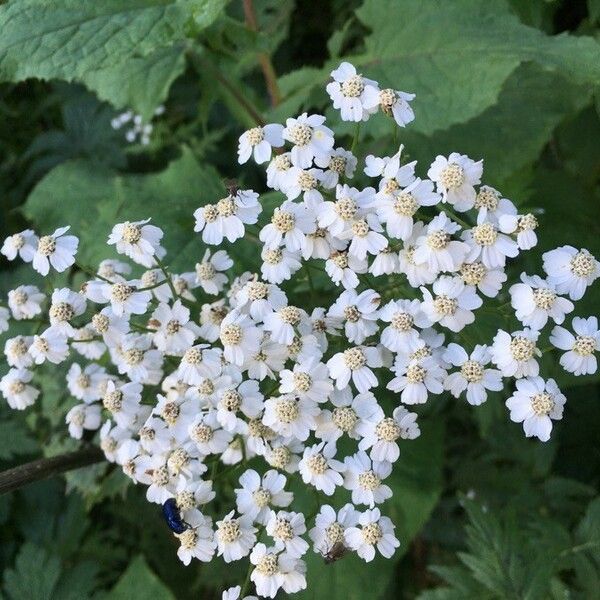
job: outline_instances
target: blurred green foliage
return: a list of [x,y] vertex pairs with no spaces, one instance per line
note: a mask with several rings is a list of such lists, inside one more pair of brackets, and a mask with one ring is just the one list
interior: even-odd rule
[[[541,244],[525,258],[527,273],[540,272],[542,251],[567,242],[600,253],[600,1],[592,0],[329,0],[318,3],[287,0],[253,0],[258,32],[247,26],[241,0],[8,0],[0,9],[0,238],[31,224],[43,232],[68,223],[82,240],[80,258],[89,265],[111,255],[103,240],[114,222],[151,216],[164,230],[174,269],[201,255],[201,244],[192,233],[192,210],[223,192],[222,178],[235,177],[249,187],[264,192],[258,167],[236,165],[236,144],[240,131],[254,124],[253,112],[272,122],[305,110],[323,111],[348,145],[353,131],[328,107],[324,86],[330,71],[343,57],[383,84],[415,93],[416,120],[394,140],[389,122],[379,115],[372,119],[362,152],[387,153],[400,141],[423,172],[436,154],[458,151],[485,161],[484,178],[522,208],[539,212]],[[546,353],[544,370],[558,381],[569,400],[564,418],[549,444],[524,439],[520,428],[508,421],[501,393],[477,409],[445,398],[420,408],[423,437],[405,445],[393,477],[394,498],[385,509],[397,524],[402,546],[395,559],[365,565],[352,556],[326,567],[318,556],[309,555],[309,589],[298,598],[542,599],[551,598],[595,599],[600,596],[600,515],[599,376],[574,379],[558,368],[556,355]],[[0,497],[0,596],[12,600],[218,598],[223,587],[241,582],[245,573],[220,561],[183,568],[176,556],[176,545],[153,505],[112,466],[98,465]],[[64,415],[71,405],[57,370],[44,371],[41,401],[25,415],[0,407],[0,461],[2,468],[78,446],[65,438]],[[149,120],[162,102],[167,110],[155,119],[150,145],[128,144],[110,122],[120,111],[132,109]],[[0,263],[0,293],[34,279],[30,268]],[[275,107],[269,99],[259,57],[271,57],[282,99]],[[596,285],[577,306],[576,315],[598,314],[600,291]],[[486,342],[503,315],[491,314],[473,335]],[[310,513],[315,501],[298,485],[297,502]],[[250,268],[258,257],[235,255],[239,268]],[[307,292],[307,282],[298,281],[297,293]],[[316,292],[327,283],[315,277]]]

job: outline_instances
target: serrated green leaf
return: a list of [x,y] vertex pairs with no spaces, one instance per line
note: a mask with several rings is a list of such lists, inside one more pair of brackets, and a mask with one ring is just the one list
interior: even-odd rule
[[6,460],[16,456],[30,454],[34,452],[38,449],[38,445],[30,436],[24,425],[15,419],[6,420],[0,421],[0,460]]
[[120,578],[115,586],[106,596],[106,600],[130,600],[134,598],[137,600],[176,600],[171,592],[148,566],[143,556],[138,556],[132,560],[127,569]]
[[60,562],[55,556],[50,556],[45,550],[31,543],[27,543],[22,546],[16,559],[14,568],[6,571],[4,578],[4,589],[10,600],[53,600],[53,591],[60,575]]

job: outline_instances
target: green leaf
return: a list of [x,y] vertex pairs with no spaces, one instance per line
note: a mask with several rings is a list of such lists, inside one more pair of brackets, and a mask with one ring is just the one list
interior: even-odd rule
[[171,163],[166,170],[156,174],[142,175],[120,175],[116,171],[82,160],[66,162],[51,171],[31,193],[24,207],[24,214],[38,226],[47,231],[64,224],[70,224],[72,233],[81,237],[79,260],[91,266],[110,256],[116,256],[114,249],[105,243],[114,223],[150,218],[165,231],[164,246],[172,252],[171,266],[192,264],[201,258],[202,244],[199,236],[193,232],[194,221],[193,212],[197,207],[221,197],[225,193],[221,179],[212,167],[199,165],[189,150],[184,149],[180,158]]
[[0,7],[0,81],[21,81],[29,78],[58,79],[81,82],[118,108],[131,107],[149,120],[155,108],[166,98],[170,85],[185,67],[184,54],[187,22],[194,16],[197,28],[209,25],[223,5],[222,0],[105,0],[101,2],[81,2],[77,0],[14,0]]
[[50,600],[54,598],[53,591],[60,575],[60,562],[55,556],[50,556],[45,550],[31,543],[26,543],[21,548],[17,556],[14,568],[6,571],[4,578],[4,588],[10,600]]
[[23,423],[20,422],[15,419],[0,420],[0,460],[6,460],[16,456],[30,454],[36,451],[38,447],[35,441],[30,437],[28,432]]
[[175,600],[174,596],[169,590],[149,567],[146,562],[143,556],[137,556],[129,565],[127,569],[120,578],[114,588],[106,595],[106,600],[130,600],[134,598],[137,600]]

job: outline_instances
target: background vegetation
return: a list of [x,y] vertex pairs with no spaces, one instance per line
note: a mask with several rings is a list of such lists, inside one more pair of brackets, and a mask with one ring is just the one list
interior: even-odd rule
[[[69,222],[82,241],[80,259],[89,265],[110,255],[104,240],[113,222],[150,216],[165,230],[175,269],[200,255],[199,239],[192,235],[192,210],[223,193],[222,178],[234,177],[263,192],[259,169],[239,169],[235,159],[238,135],[258,120],[277,121],[305,110],[321,111],[329,104],[324,88],[329,72],[344,57],[384,85],[416,93],[416,119],[399,137],[423,169],[436,154],[456,150],[485,160],[484,179],[524,209],[539,209],[541,246],[527,255],[527,272],[540,272],[542,251],[569,242],[600,254],[600,2],[596,0],[326,0],[256,0],[252,3],[234,0],[12,0],[0,6],[0,239],[29,225],[46,232]],[[538,599],[598,598],[600,587],[600,507],[599,376],[576,379],[565,375],[550,352],[544,371],[556,378],[568,399],[565,417],[547,444],[524,439],[521,428],[509,421],[503,403],[506,394],[495,394],[477,409],[445,398],[422,407],[422,438],[407,445],[393,477],[394,498],[387,510],[398,526],[402,547],[394,560],[365,565],[350,557],[328,567],[311,557],[309,589],[298,598]],[[0,497],[0,596],[13,600],[220,598],[220,590],[244,577],[219,561],[183,568],[176,556],[176,545],[158,512],[120,472],[104,463]],[[64,415],[72,404],[56,371],[47,371],[38,405],[21,414],[0,405],[0,469],[78,446],[65,440]],[[155,119],[150,145],[131,144],[109,121],[128,108],[149,120],[160,103],[167,110]],[[371,152],[390,152],[394,143],[391,125],[381,117],[366,142]],[[0,293],[32,279],[32,269],[1,262]],[[578,315],[598,314],[600,291],[597,284],[576,307]],[[489,314],[480,341],[488,340],[500,316]],[[237,257],[243,267],[251,264],[253,257]],[[344,131],[329,108],[327,117]]]

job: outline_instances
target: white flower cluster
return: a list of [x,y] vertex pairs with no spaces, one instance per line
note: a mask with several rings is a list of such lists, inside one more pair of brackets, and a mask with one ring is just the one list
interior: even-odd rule
[[[408,409],[446,391],[477,406],[486,401],[488,391],[503,391],[515,377],[517,390],[505,401],[513,421],[522,423],[526,435],[549,440],[553,419],[561,419],[565,399],[553,380],[539,377],[540,336],[548,321],[556,323],[549,341],[564,352],[559,363],[576,376],[596,372],[600,337],[597,318],[573,319],[573,333],[559,326],[600,272],[600,263],[587,251],[564,246],[544,255],[545,278],[525,275],[504,293],[507,260],[536,245],[536,217],[520,212],[496,190],[481,183],[483,164],[458,153],[437,157],[423,178],[417,175],[415,162],[402,161],[402,146],[394,156],[366,156],[363,169],[374,185],[360,188],[351,185],[359,161],[352,151],[337,146],[323,116],[303,114],[284,123],[252,128],[239,138],[239,161],[267,162],[267,186],[286,196],[256,236],[248,228],[258,222],[262,207],[258,193],[233,188],[227,196],[195,211],[195,229],[208,246],[241,240],[247,253],[260,243],[261,272],[232,275],[233,261],[225,250],[207,250],[192,271],[174,274],[163,264],[162,230],[146,221],[117,223],[107,240],[119,253],[147,270],[133,278],[130,263],[106,259],[80,292],[56,288],[50,299],[33,285],[20,286],[9,293],[8,308],[0,308],[0,330],[7,330],[9,320],[48,319],[49,326],[30,336],[20,335],[6,341],[5,354],[11,370],[0,381],[0,390],[12,408],[25,409],[40,394],[32,382],[34,367],[47,361],[56,365],[75,356],[67,376],[68,391],[79,401],[66,416],[72,437],[99,429],[100,447],[135,482],[147,486],[147,500],[162,504],[174,500],[181,519],[174,517],[181,561],[210,561],[215,554],[227,562],[249,557],[252,583],[261,598],[306,588],[304,556],[310,545],[330,562],[353,550],[367,562],[378,553],[391,558],[399,544],[391,520],[379,511],[394,491],[386,482],[400,456],[399,441],[415,439],[420,433],[416,414]],[[402,126],[413,118],[408,94],[382,89],[344,62],[327,88],[344,120],[367,120],[379,108]],[[11,261],[18,255],[46,276],[50,264],[59,272],[73,264],[78,241],[62,229],[40,239],[29,229],[7,239],[1,251]],[[497,332],[488,345],[463,346],[462,330],[473,323],[483,300],[507,296],[523,329]],[[295,509],[287,478],[294,475],[327,498],[343,487],[351,501],[340,507],[319,503],[311,519]],[[332,298],[328,305],[307,307],[308,293],[299,306],[288,301],[300,270],[310,284],[311,270],[326,273]],[[225,476],[242,468],[237,489],[218,485]],[[220,506],[230,503],[224,514],[213,514],[217,488]],[[237,599],[243,591],[238,587],[225,592],[223,598]]]
[[[148,145],[154,128],[152,123],[144,123],[142,115],[136,114],[130,110],[121,113],[111,120],[111,127],[115,130],[120,130],[124,125],[128,127],[125,133],[125,139],[130,143],[134,143],[138,141],[142,145]],[[165,112],[165,107],[161,105],[154,111],[154,116],[159,116]]]

